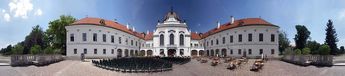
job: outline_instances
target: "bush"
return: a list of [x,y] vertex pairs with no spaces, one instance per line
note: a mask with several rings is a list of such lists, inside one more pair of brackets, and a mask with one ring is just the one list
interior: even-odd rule
[[22,45],[18,44],[14,46],[11,50],[12,54],[23,54],[24,47]]
[[305,55],[309,55],[311,51],[310,48],[303,48],[302,50],[302,54]]
[[296,49],[295,51],[295,55],[301,55],[302,54],[300,49]]
[[294,54],[293,48],[289,47],[288,47],[284,49],[283,54],[286,55],[290,55]]
[[37,54],[42,53],[41,50],[41,46],[37,45],[33,45],[35,46],[31,47],[30,52],[30,54]]
[[55,53],[53,48],[52,47],[48,47],[44,49],[44,53],[47,54],[54,54]]
[[319,48],[319,54],[322,55],[329,55],[331,50],[329,46],[324,44]]

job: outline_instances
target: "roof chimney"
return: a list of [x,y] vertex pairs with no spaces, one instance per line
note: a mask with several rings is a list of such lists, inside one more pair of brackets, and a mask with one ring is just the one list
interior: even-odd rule
[[135,31],[135,27],[133,26],[132,30]]
[[220,27],[220,23],[221,22],[217,21],[217,29],[221,28]]
[[234,22],[234,18],[235,17],[231,16],[231,24],[235,23]]
[[149,30],[148,29],[146,33],[149,34]]

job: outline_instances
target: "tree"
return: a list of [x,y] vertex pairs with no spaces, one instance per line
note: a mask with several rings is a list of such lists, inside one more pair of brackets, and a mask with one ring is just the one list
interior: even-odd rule
[[29,52],[28,50],[35,45],[38,45],[44,47],[46,46],[44,40],[43,41],[44,35],[44,33],[42,29],[39,25],[37,25],[33,27],[32,30],[29,35],[25,37],[24,44],[24,54],[28,54]]
[[310,52],[310,48],[303,48],[302,50],[302,54],[305,55],[309,55],[311,51]]
[[71,25],[72,23],[76,21],[76,19],[71,16],[69,16],[63,15],[59,17],[61,18],[50,22],[49,23],[49,27],[48,25],[49,29],[48,27],[47,32],[48,39],[52,39],[50,40],[53,46],[53,48],[62,49],[63,53],[64,54],[65,54],[66,44],[66,31],[65,26]]
[[12,49],[11,53],[12,51],[12,54],[23,54],[24,48],[21,44],[16,44]]
[[282,55],[283,51],[284,50],[288,47],[289,47],[290,42],[288,38],[287,39],[287,34],[284,32],[279,32],[279,50]]
[[321,44],[317,42],[315,40],[313,41],[307,41],[306,47],[310,48],[311,54],[318,54],[318,50],[321,45]]
[[329,46],[324,44],[319,48],[319,54],[322,55],[329,55],[330,54],[330,50],[331,50]]
[[326,44],[330,47],[331,51],[331,54],[334,55],[338,54],[337,41],[338,43],[337,35],[335,29],[333,25],[333,22],[330,20],[328,20],[327,27],[325,30],[326,31],[326,35],[325,44]]
[[300,49],[296,49],[295,51],[295,55],[301,55],[302,53]]
[[30,53],[36,55],[34,54],[38,54],[42,53],[41,50],[41,46],[37,45],[34,45],[32,48],[31,46]]
[[310,33],[307,28],[303,25],[296,25],[295,27],[297,31],[297,34],[295,36],[294,41],[295,39],[296,48],[299,49],[303,49],[305,47],[307,40],[310,36],[309,37]]
[[344,52],[345,54],[345,51],[344,46],[341,46],[339,51],[343,54]]
[[13,45],[9,45],[5,48],[1,49],[1,53],[4,55],[10,55],[11,54],[12,46]]

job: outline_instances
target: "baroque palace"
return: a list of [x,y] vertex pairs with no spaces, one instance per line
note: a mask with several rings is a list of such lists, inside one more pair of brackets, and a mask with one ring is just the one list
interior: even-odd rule
[[164,17],[163,21],[158,22],[156,29],[152,32],[140,33],[135,31],[135,29],[130,29],[127,25],[125,26],[115,21],[107,20],[99,18],[95,18],[87,17],[79,20],[70,25],[65,27],[67,31],[66,36],[67,56],[76,56],[80,57],[83,52],[86,58],[102,58],[106,57],[108,58],[121,57],[144,56],[200,56],[239,57],[245,56],[246,57],[258,57],[262,56],[273,57],[278,57],[279,52],[278,49],[278,37],[279,27],[260,18],[248,18],[235,20],[233,16],[227,23],[221,25],[218,21],[218,26],[204,33],[197,33],[189,31],[187,25],[174,11],[170,11]]

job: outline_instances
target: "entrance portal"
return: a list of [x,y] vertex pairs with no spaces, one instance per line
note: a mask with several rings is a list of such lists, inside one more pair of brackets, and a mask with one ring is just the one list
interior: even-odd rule
[[174,49],[169,49],[168,52],[168,56],[170,57],[175,56],[176,52],[176,50]]
[[191,55],[193,56],[197,56],[197,50],[192,50]]
[[244,57],[246,57],[246,53],[247,55],[246,51],[244,51],[243,56]]

